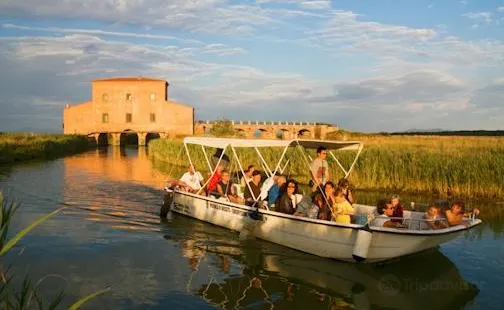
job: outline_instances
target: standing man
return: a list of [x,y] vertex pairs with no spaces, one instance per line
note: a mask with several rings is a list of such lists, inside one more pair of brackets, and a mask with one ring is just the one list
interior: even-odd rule
[[327,157],[327,150],[324,146],[317,147],[317,158],[313,160],[310,166],[312,178],[314,184],[312,188],[313,191],[317,191],[318,188],[324,186],[326,182],[330,180],[329,167],[326,159]]

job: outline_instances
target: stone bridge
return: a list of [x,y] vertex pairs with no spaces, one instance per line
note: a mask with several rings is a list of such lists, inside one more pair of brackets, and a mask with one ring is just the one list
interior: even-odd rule
[[[231,120],[232,125],[237,132],[242,134],[245,138],[292,139],[298,137],[320,139],[326,139],[327,133],[340,130],[337,126],[325,123],[311,122],[292,122],[270,121],[237,121]],[[200,120],[195,123],[195,127],[194,129],[195,135],[203,135],[207,134],[214,124],[220,121],[207,121]]]

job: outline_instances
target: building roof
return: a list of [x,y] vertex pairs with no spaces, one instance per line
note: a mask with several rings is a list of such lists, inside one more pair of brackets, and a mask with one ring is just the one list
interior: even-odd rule
[[112,77],[110,78],[95,79],[91,81],[94,82],[110,82],[108,81],[117,82],[126,81],[128,82],[145,81],[154,82],[152,81],[164,82],[168,83],[166,80],[157,78],[143,77]]

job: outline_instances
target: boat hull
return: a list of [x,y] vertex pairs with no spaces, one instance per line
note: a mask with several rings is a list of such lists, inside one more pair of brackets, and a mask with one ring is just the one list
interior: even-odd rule
[[[412,233],[391,229],[373,229],[366,226],[353,224],[343,224],[289,215],[267,210],[254,208],[208,197],[174,191],[170,209],[174,212],[181,214],[206,222],[291,248],[322,257],[352,262],[363,261],[370,263],[384,261],[415,253],[431,248],[455,238],[466,229],[452,230],[445,233]],[[355,254],[357,246],[362,242],[358,236],[364,229],[369,236],[366,244],[365,257],[357,258]]]

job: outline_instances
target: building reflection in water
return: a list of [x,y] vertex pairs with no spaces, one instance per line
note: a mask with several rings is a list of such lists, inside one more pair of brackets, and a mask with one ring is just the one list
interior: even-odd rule
[[[112,228],[116,228],[132,230],[158,230],[159,219],[156,215],[162,202],[162,190],[168,177],[165,173],[153,168],[152,161],[148,156],[147,148],[108,147],[99,149],[76,156],[64,158],[64,185],[63,195],[64,203],[70,207],[64,212],[69,215],[84,215],[88,221],[110,223]],[[155,204],[151,204],[153,195],[159,197]]]
[[[237,238],[233,239],[220,228],[177,215],[173,215],[173,220],[164,224],[172,230],[177,228],[186,232],[165,238],[174,239],[181,245],[182,255],[187,258],[191,274],[188,281],[188,291],[199,296],[208,303],[224,309],[251,308],[271,309],[275,308],[318,309],[373,309],[377,308],[400,309],[460,309],[473,300],[479,292],[478,287],[464,280],[454,264],[437,249],[432,250],[405,258],[399,261],[378,265],[362,265],[343,263],[327,259],[323,259],[259,240],[240,242]],[[203,283],[190,283],[198,272],[203,279],[210,279]]]

